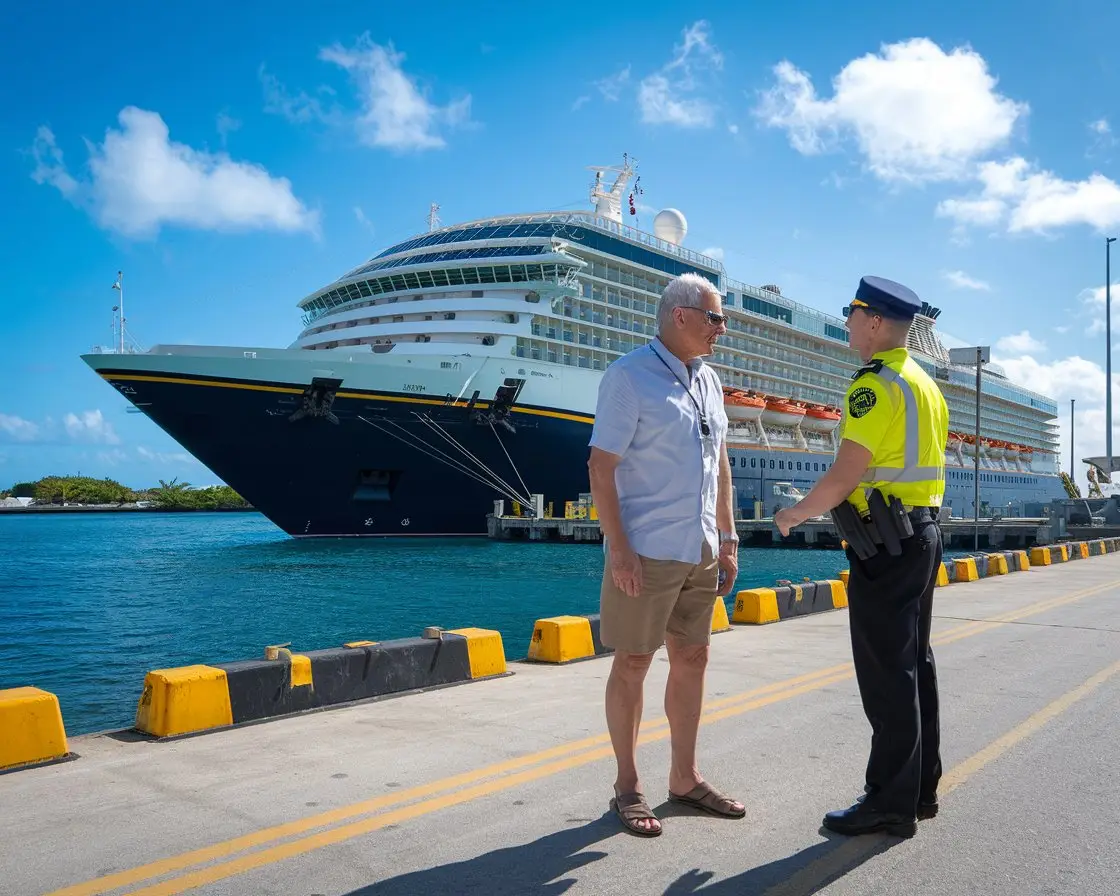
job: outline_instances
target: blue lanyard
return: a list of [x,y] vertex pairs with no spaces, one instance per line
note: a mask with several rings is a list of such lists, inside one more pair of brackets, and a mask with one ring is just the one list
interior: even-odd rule
[[[700,429],[703,436],[707,437],[711,435],[711,431],[706,419],[706,415],[700,403],[697,402],[689,387],[683,383],[672,368],[654,347],[650,342],[649,348],[677,381],[683,387],[695,406],[699,415]],[[701,384],[702,398],[706,398],[703,387]]]

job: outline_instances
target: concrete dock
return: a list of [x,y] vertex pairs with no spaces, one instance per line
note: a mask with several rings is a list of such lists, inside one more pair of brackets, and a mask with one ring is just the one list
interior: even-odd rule
[[75,761],[0,775],[0,894],[34,894],[277,894],[369,896],[396,894],[826,894],[830,896],[1116,894],[1120,859],[1114,832],[1120,798],[1120,553],[938,588],[934,629],[942,698],[943,779],[940,814],[908,841],[879,836],[846,839],[821,831],[822,813],[849,805],[860,791],[869,735],[851,669],[847,612],[836,610],[759,626],[740,626],[714,637],[700,743],[701,769],[708,779],[746,803],[747,818],[736,821],[691,814],[664,803],[669,741],[660,703],[667,665],[661,652],[650,673],[640,755],[646,791],[666,830],[656,839],[627,835],[607,809],[614,769],[601,708],[609,656],[558,666],[510,663],[513,675],[157,743],[121,733],[70,738]]
[[[975,520],[954,518],[941,523],[944,545],[951,550],[971,550],[978,544],[978,550],[1021,549],[1056,543],[1066,539],[1116,537],[1120,532],[1116,527],[1061,527],[1061,533],[1056,520],[1048,518],[1008,518]],[[488,514],[487,519],[488,538],[500,540],[557,541],[564,542],[602,542],[602,534],[598,521],[585,518],[515,516]],[[781,536],[771,518],[736,520],[735,527],[743,547],[797,547],[837,549],[841,547],[841,538],[830,519],[808,520],[787,536]]]

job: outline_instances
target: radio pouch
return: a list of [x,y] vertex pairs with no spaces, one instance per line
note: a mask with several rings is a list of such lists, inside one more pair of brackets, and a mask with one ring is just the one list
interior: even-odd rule
[[866,560],[878,553],[877,543],[882,543],[882,539],[875,540],[878,533],[873,532],[873,523],[863,521],[852,504],[845,501],[830,510],[830,515],[833,523],[841,537],[852,549],[859,559]]

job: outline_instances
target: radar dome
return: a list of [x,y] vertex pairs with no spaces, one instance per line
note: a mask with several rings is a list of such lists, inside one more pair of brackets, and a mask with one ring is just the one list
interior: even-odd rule
[[678,245],[682,243],[687,231],[687,222],[684,216],[678,209],[668,208],[658,212],[653,222],[654,232],[657,237],[671,243]]

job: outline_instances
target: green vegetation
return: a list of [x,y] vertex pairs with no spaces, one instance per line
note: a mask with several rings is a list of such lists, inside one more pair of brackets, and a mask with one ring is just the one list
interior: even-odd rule
[[159,480],[159,486],[141,490],[134,490],[108,478],[102,480],[78,476],[47,476],[35,482],[18,483],[6,490],[0,490],[0,497],[30,497],[38,504],[120,505],[142,501],[162,509],[175,510],[218,510],[249,509],[250,505],[232,489],[225,485],[196,488],[185,482]]

